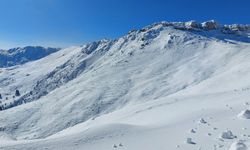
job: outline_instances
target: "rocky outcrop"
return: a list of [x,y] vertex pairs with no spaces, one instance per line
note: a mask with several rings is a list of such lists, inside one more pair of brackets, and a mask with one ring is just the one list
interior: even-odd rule
[[208,30],[214,30],[219,29],[220,26],[219,25],[216,21],[212,20],[210,21],[203,22],[202,24],[201,24],[203,29]]
[[[192,21],[184,22],[164,22],[156,23],[150,26],[148,26],[138,31],[141,32],[145,32],[152,28],[156,26],[168,27],[172,27],[176,29],[185,30],[204,31],[204,30],[206,31],[217,30],[224,34],[238,34],[242,32],[250,32],[250,25],[235,24],[231,25],[221,25],[217,22],[214,20],[206,21],[202,23],[197,22],[193,20]],[[133,32],[136,32],[134,29]]]
[[198,23],[198,22],[191,20],[193,21],[186,22],[185,25],[187,28],[201,28],[201,24]]

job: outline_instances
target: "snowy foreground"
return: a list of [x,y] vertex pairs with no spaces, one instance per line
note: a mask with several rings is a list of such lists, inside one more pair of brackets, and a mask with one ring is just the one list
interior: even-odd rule
[[[0,90],[3,98],[1,103],[6,109],[0,112],[0,150],[110,150],[114,149],[125,150],[245,150],[250,149],[250,46],[249,28],[239,31],[234,28],[231,33],[226,33],[216,26],[205,30],[194,26],[180,27],[180,23],[176,25],[166,25],[166,23],[158,23],[137,31],[132,31],[127,35],[117,40],[104,40],[77,47],[73,47],[61,50],[41,59],[18,66],[6,68],[0,68]],[[10,97],[19,88],[21,97]],[[7,109],[11,103],[12,108]],[[18,101],[17,105],[12,105]]]

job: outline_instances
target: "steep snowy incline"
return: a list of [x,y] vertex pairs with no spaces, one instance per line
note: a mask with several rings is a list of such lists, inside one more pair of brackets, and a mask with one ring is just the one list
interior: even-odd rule
[[20,66],[16,66],[7,68],[1,68],[0,71],[0,89],[2,97],[2,101],[7,104],[18,98],[12,98],[12,95],[14,95],[16,89],[20,90],[22,95],[24,93],[29,93],[36,82],[50,72],[51,72],[58,66],[63,64],[67,61],[74,55],[80,51],[81,51],[81,48],[77,47],[72,47],[60,51],[50,55],[44,58],[37,61],[30,62]]
[[[2,105],[3,109],[7,109],[28,102],[39,99],[40,97],[45,95],[64,84],[71,80],[75,78],[94,62],[105,53],[113,41],[104,40],[96,42],[79,47],[73,47],[62,50],[47,57],[38,61],[28,63],[22,66],[11,67],[2,69],[2,71],[0,75],[2,79],[0,82],[0,86],[2,91]],[[21,96],[17,97],[11,97],[15,94],[15,90],[21,91]]]
[[[55,146],[71,141],[64,149],[97,149],[103,145],[108,149],[107,144],[113,143],[115,136],[122,140],[125,133],[124,140],[131,144],[131,149],[142,148],[142,145],[133,145],[129,138],[141,137],[141,142],[145,142],[147,138],[155,137],[154,133],[166,132],[166,135],[159,134],[156,139],[163,137],[170,139],[167,133],[176,134],[176,142],[159,141],[159,144],[168,144],[175,147],[186,135],[174,133],[180,131],[187,130],[193,126],[192,120],[196,121],[203,115],[207,117],[218,114],[228,109],[224,104],[229,103],[238,111],[243,108],[239,106],[246,101],[242,99],[248,96],[247,91],[250,85],[250,65],[249,61],[250,55],[250,48],[248,31],[241,31],[240,34],[222,32],[218,29],[208,30],[198,28],[188,29],[177,26],[171,26],[164,23],[159,23],[137,31],[132,31],[127,35],[115,41],[104,40],[83,46],[70,49],[62,50],[44,59],[9,70],[3,70],[1,78],[6,77],[14,72],[13,79],[20,79],[8,85],[14,89],[19,85],[23,85],[22,90],[24,94],[17,100],[34,101],[17,107],[0,112],[0,132],[5,138],[20,140],[6,145],[6,149],[10,145],[19,143],[23,146],[32,147],[31,149],[40,149],[39,145],[44,148],[52,146],[51,149],[63,149]],[[232,119],[230,115],[238,116],[235,111],[226,114],[229,120],[218,122],[222,129],[227,128],[226,124]],[[25,71],[35,75],[32,80],[21,77]],[[33,70],[38,64],[43,65],[37,70]],[[78,140],[76,146],[70,138]],[[4,91],[12,90],[1,85]],[[97,141],[98,145],[90,145],[89,143]],[[153,144],[151,149],[161,147]],[[218,115],[218,120],[223,119],[223,115]],[[205,143],[200,134],[200,143]],[[222,101],[216,102],[218,97]],[[139,136],[132,136],[135,132]],[[25,142],[36,143],[30,145]],[[207,106],[207,111],[202,112]],[[107,141],[105,145],[102,140]],[[149,150],[150,146],[144,148]],[[192,149],[192,146],[185,149]],[[34,93],[29,94],[30,90]],[[186,120],[188,124],[184,125]],[[241,99],[236,102],[237,98]],[[195,103],[197,106],[192,107]],[[171,117],[170,113],[174,113]],[[245,126],[245,123],[240,124]]]

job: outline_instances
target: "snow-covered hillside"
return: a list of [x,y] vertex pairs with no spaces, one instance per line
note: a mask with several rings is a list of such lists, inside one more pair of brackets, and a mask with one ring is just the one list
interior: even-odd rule
[[57,48],[47,48],[36,46],[26,46],[28,47],[20,48],[20,47],[7,50],[1,50],[0,48],[0,68],[6,67],[23,64],[27,62],[39,59],[44,57],[61,49]]
[[[151,25],[140,30],[135,30],[116,40],[104,40],[87,44],[83,46],[67,48],[54,53],[44,58],[18,66],[3,68],[0,71],[1,108],[6,110],[0,111],[0,148],[5,150],[12,149],[86,149],[90,150],[109,149],[138,150],[136,149],[153,150],[178,149],[182,150],[205,149],[237,150],[238,146],[246,149],[249,145],[250,131],[249,126],[250,82],[250,26],[244,25],[220,25],[213,21],[206,22],[201,24],[192,21],[184,23],[179,22],[175,23],[163,22]],[[13,96],[16,90],[20,91],[20,96]]]

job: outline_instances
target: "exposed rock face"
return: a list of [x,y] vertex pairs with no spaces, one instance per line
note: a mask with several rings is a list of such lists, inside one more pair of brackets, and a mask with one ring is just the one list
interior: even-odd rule
[[227,26],[233,31],[245,31],[250,29],[250,26],[237,24],[235,24]]
[[[208,31],[213,30],[217,30],[225,34],[238,34],[243,31],[245,31],[250,32],[250,25],[232,24],[234,25],[221,25],[217,22],[213,20],[208,21],[201,23],[200,23],[193,20],[192,21],[184,22],[164,22],[156,23],[150,26],[148,26],[140,30],[140,32],[144,32],[156,26],[170,26],[176,29],[187,30],[203,31],[202,30]],[[136,30],[133,30],[133,32],[136,32]]]
[[201,24],[197,23],[198,22],[191,20],[193,21],[186,22],[185,25],[186,27],[191,28],[200,28],[201,26]]

